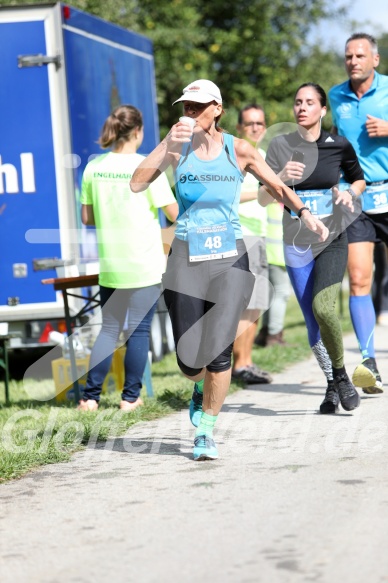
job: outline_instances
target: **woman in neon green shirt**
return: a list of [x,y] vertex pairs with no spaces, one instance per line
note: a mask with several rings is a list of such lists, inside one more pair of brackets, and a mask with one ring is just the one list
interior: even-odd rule
[[95,225],[96,229],[100,267],[99,281],[103,320],[102,328],[91,353],[90,368],[83,397],[79,405],[80,410],[97,410],[102,386],[110,366],[117,341],[127,319],[129,337],[124,361],[125,379],[120,407],[124,411],[131,411],[141,404],[140,393],[142,385],[141,381],[148,355],[150,326],[160,292],[161,277],[166,266],[157,209],[161,208],[169,220],[174,222],[179,209],[164,173],[144,192],[136,194],[129,189],[129,182],[134,171],[145,157],[136,153],[143,140],[143,124],[141,112],[131,105],[121,105],[106,119],[99,142],[103,148],[112,147],[111,151],[96,158],[87,165],[83,175],[81,199],[82,207],[82,222],[87,225]]

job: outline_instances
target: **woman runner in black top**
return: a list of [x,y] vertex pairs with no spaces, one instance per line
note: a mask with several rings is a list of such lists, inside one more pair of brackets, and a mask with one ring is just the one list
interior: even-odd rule
[[[360,205],[356,199],[366,188],[362,170],[352,146],[345,137],[333,135],[321,129],[321,119],[326,113],[326,94],[318,84],[306,83],[297,90],[294,103],[294,113],[299,131],[274,138],[269,145],[266,161],[285,183],[291,186],[302,199],[309,210],[323,221],[329,229],[330,235],[325,243],[318,242],[310,236],[297,216],[285,207],[283,226],[286,264],[288,273],[306,322],[310,346],[327,378],[328,384],[325,398],[320,407],[320,413],[333,413],[337,410],[339,401],[345,410],[351,410],[359,406],[359,395],[347,376],[344,366],[344,355],[341,325],[335,310],[336,301],[346,268],[348,248],[346,228],[360,213]],[[263,186],[258,196],[261,204],[268,204],[271,200]],[[350,186],[338,185],[341,173]]]

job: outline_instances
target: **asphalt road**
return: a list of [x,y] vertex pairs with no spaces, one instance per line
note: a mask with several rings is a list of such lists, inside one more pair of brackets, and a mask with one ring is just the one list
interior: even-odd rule
[[[311,359],[276,376],[272,385],[252,387],[229,396],[218,421],[216,437],[221,459],[213,462],[192,462],[193,431],[186,410],[158,421],[135,425],[124,437],[111,439],[105,444],[92,444],[69,463],[47,466],[0,487],[0,578],[2,583],[128,583],[188,583],[202,581],[214,583],[270,583],[317,582],[382,583],[388,581],[388,432],[388,393],[377,396],[362,395],[360,408],[353,413],[341,412],[331,417],[316,414],[324,391],[323,377],[315,361]],[[388,328],[378,327],[376,333],[377,357],[383,380],[388,378]],[[354,336],[349,334],[345,339],[347,366],[350,373],[360,359]]]

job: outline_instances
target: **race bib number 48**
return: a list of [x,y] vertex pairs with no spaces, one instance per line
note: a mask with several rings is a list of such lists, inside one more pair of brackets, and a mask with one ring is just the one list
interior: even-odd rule
[[233,226],[229,223],[192,228],[188,230],[189,262],[196,262],[224,258],[234,256],[238,254],[236,246],[236,241]]

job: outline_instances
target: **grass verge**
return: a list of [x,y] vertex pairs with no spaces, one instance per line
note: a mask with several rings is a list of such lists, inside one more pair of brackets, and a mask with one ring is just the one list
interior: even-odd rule
[[[84,413],[76,410],[72,402],[56,407],[55,402],[33,401],[28,396],[29,388],[34,395],[38,387],[43,393],[53,387],[53,379],[29,380],[26,384],[21,381],[11,381],[10,390],[11,404],[6,406],[4,402],[4,385],[0,382],[0,482],[19,477],[37,466],[70,460],[71,454],[93,441],[105,440],[110,436],[117,436],[122,434],[130,427],[140,421],[149,421],[188,407],[192,389],[192,383],[181,375],[176,364],[175,355],[169,354],[161,362],[152,364],[152,376],[155,398],[143,397],[144,406],[129,414],[117,410],[121,398],[119,393],[102,396],[99,411]],[[299,307],[293,295],[288,303],[284,335],[288,345],[260,349],[255,346],[252,356],[255,363],[269,372],[280,372],[289,365],[307,358],[311,355],[305,324]],[[342,325],[344,333],[352,330],[345,297],[342,302],[343,307]],[[241,389],[243,385],[232,382],[230,392]]]

